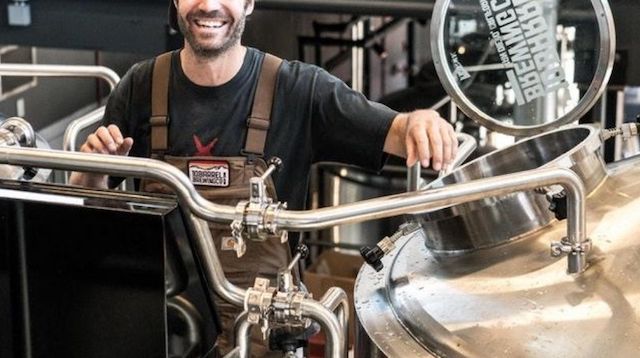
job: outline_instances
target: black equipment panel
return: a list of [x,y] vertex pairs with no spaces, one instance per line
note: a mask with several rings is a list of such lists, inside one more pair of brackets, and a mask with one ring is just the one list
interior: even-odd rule
[[167,322],[174,320],[167,316],[165,272],[184,295],[189,281],[199,283],[197,287],[188,289],[190,298],[203,318],[203,335],[208,340],[200,343],[199,350],[209,351],[213,346],[217,330],[214,309],[207,305],[199,277],[189,280],[189,274],[199,275],[185,268],[184,262],[194,263],[181,214],[173,199],[148,197],[132,194],[84,190],[44,184],[22,184],[4,181],[0,186],[0,357],[120,357],[173,357],[167,340],[173,333]]

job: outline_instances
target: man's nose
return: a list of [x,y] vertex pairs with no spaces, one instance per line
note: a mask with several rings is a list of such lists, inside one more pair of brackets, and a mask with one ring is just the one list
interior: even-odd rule
[[201,0],[199,4],[199,9],[206,12],[214,11],[219,10],[223,7],[222,6],[223,1],[219,0]]

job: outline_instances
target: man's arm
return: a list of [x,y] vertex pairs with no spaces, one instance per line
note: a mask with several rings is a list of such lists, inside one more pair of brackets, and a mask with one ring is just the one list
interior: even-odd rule
[[419,160],[423,167],[428,167],[431,163],[434,170],[440,170],[451,162],[456,156],[458,144],[456,135],[452,126],[432,110],[418,110],[410,113],[400,113],[394,118],[385,140],[384,151],[387,153],[407,158],[407,166],[414,166]]
[[[88,136],[87,140],[81,145],[80,151],[86,153],[93,153],[117,155],[127,156],[133,144],[133,139],[129,137],[124,138],[120,130],[117,126],[112,124],[107,127],[101,126],[95,132]],[[73,172],[70,177],[69,184],[101,189],[106,189],[108,186],[107,181],[109,176],[102,174],[89,173],[79,172]]]

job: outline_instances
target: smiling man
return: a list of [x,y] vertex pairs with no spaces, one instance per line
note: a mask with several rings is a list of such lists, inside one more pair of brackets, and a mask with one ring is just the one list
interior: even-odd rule
[[[379,170],[388,153],[407,157],[407,166],[418,162],[438,170],[454,158],[458,146],[453,128],[433,111],[424,110],[407,113],[397,113],[382,105],[370,101],[321,68],[295,61],[286,61],[240,44],[246,18],[254,9],[254,0],[174,0],[170,5],[170,26],[180,29],[186,40],[182,49],[133,65],[110,96],[102,126],[80,147],[83,152],[150,157],[169,162],[185,172],[202,195],[210,200],[229,205],[247,199],[249,177],[264,172],[264,159],[280,157],[284,164],[269,186],[269,193],[295,210],[304,209],[310,165],[318,161],[336,161]],[[289,248],[274,238],[263,243],[249,242],[245,256],[237,259],[228,226],[210,225],[227,278],[242,288],[252,287],[256,276],[274,278],[279,268],[286,266],[291,257]],[[233,322],[241,310],[219,301],[224,333],[218,341],[222,353],[230,350]],[[75,184],[96,187],[114,186],[118,182],[103,175],[74,173],[71,180]],[[152,192],[171,192],[166,186],[142,181],[140,189]],[[257,356],[265,356],[268,348],[254,345],[252,352]]]

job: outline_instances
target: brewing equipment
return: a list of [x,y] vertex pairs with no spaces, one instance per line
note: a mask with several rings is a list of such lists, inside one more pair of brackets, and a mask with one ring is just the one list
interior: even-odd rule
[[[436,2],[432,24],[432,51],[444,87],[464,113],[490,129],[525,138],[511,146],[476,159],[422,189],[443,190],[449,185],[480,183],[492,176],[535,170],[529,180],[534,183],[541,168],[567,168],[583,181],[586,199],[586,240],[577,242],[564,238],[565,222],[563,190],[554,185],[512,193],[501,193],[416,213],[415,220],[423,229],[402,232],[391,241],[396,250],[384,247],[375,268],[364,265],[356,280],[355,299],[356,311],[362,327],[359,356],[371,356],[381,352],[390,357],[636,357],[640,352],[637,316],[640,309],[634,277],[638,270],[634,254],[640,246],[633,223],[639,219],[640,186],[635,179],[640,173],[640,157],[605,165],[601,155],[602,142],[614,135],[637,136],[638,124],[632,123],[611,132],[586,125],[571,125],[590,109],[606,85],[611,70],[615,36],[607,1],[524,0],[520,1],[444,0]],[[460,44],[472,36],[483,43],[483,50],[470,56]],[[557,258],[567,254],[573,265]],[[486,92],[493,93],[493,101],[486,101]]]
[[[228,302],[246,309],[236,327],[238,347],[233,353],[245,356],[251,324],[265,329],[289,327],[303,330],[311,319],[319,323],[327,335],[326,355],[336,358],[345,356],[348,311],[344,292],[336,287],[317,301],[292,285],[290,270],[296,260],[280,272],[277,287],[259,277],[250,290],[232,285],[222,272],[207,221],[231,224],[237,252],[241,256],[246,239],[259,241],[275,237],[286,240],[288,230],[302,231],[411,213],[421,225],[410,225],[388,239],[379,274],[366,267],[360,273],[356,288],[357,313],[372,340],[389,356],[598,356],[630,356],[635,352],[635,286],[631,276],[636,265],[631,213],[636,211],[635,159],[605,168],[598,154],[599,140],[614,134],[630,135],[638,129],[634,123],[617,131],[600,132],[588,127],[561,128],[550,133],[539,134],[583,116],[602,91],[610,72],[613,48],[613,27],[606,4],[556,0],[456,1],[439,1],[434,8],[434,46],[439,73],[454,101],[470,116],[485,121],[484,125],[514,134],[539,136],[518,143],[513,147],[477,159],[422,190],[312,211],[292,211],[267,196],[262,184],[271,171],[251,180],[251,199],[234,207],[211,203],[199,195],[183,173],[169,164],[147,159],[0,146],[0,164],[105,173],[153,179],[165,183],[175,191],[189,233],[193,236],[192,245],[210,303],[215,293]],[[468,58],[458,42],[472,31],[488,42],[485,50]],[[590,40],[593,28],[600,31],[590,55],[579,54],[573,47],[585,32]],[[489,235],[511,222],[512,216],[524,224],[487,240],[476,236],[476,227],[484,224]],[[430,223],[439,221],[463,233],[426,239]],[[543,215],[545,203],[539,198],[549,198],[558,210],[552,215],[567,222]],[[167,306],[180,312],[189,312],[178,300]],[[532,165],[499,167],[507,159]],[[487,101],[487,93],[496,93],[495,102]],[[562,45],[559,52],[555,51],[557,38]],[[188,340],[197,341],[197,331]]]

